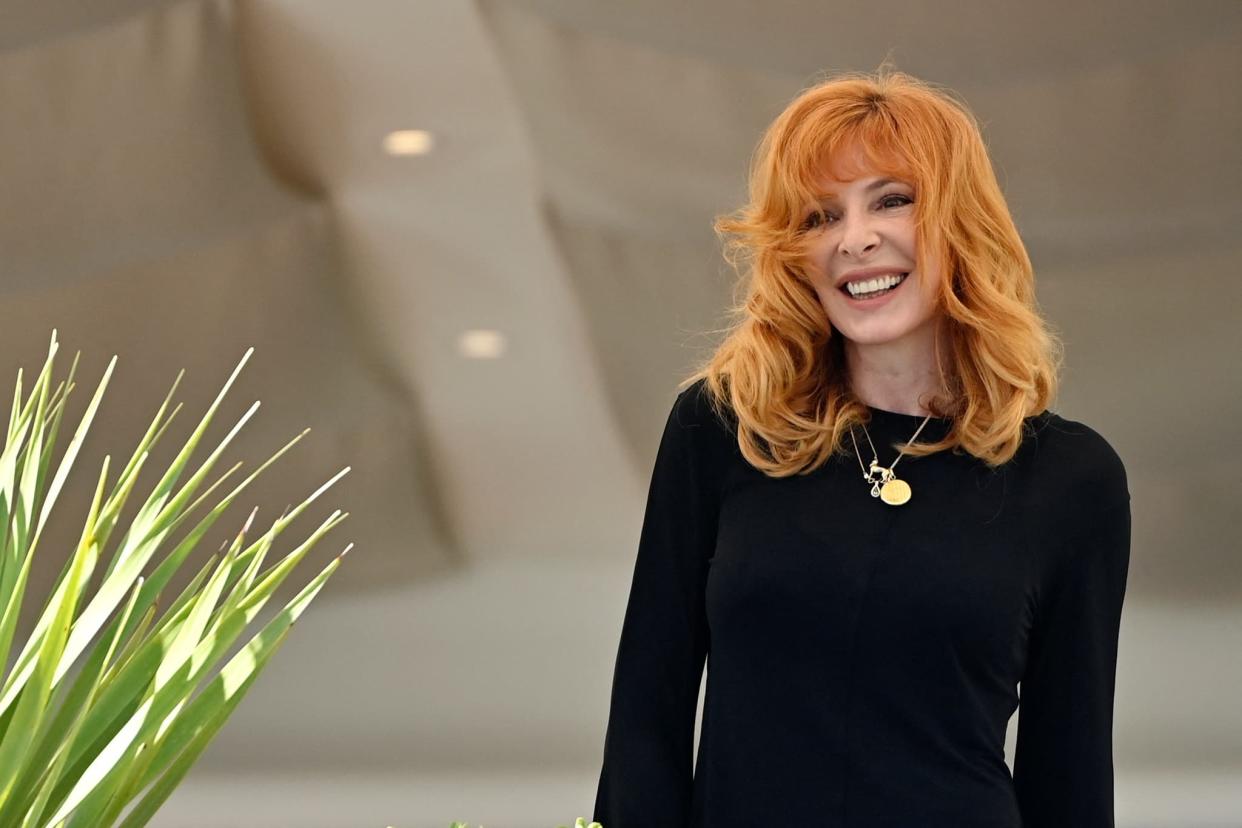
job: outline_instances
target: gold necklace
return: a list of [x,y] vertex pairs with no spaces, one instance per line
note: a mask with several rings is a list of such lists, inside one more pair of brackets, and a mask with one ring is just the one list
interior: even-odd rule
[[[873,458],[868,469],[864,467],[851,426],[850,433],[851,440],[865,481],[871,484],[871,497],[879,497],[888,505],[902,505],[912,498],[912,490],[908,483],[897,478],[894,470],[897,464],[904,455],[904,449],[900,450],[897,458],[890,467],[879,466],[877,453],[864,424],[864,433],[872,450]],[[916,439],[932,416],[929,414],[906,444],[906,448]]]

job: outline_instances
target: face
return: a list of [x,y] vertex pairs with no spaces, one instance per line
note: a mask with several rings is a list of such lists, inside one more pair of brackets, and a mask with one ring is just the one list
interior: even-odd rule
[[[820,192],[836,194],[824,199],[825,218],[809,213],[804,231],[810,244],[807,271],[833,328],[855,344],[880,344],[929,335],[938,313],[937,297],[942,276],[940,266],[917,269],[914,187],[910,182],[888,179],[870,168],[861,154],[847,153],[847,169],[859,172],[849,183],[832,177],[831,171],[819,180]],[[854,283],[856,292],[849,292],[849,285]]]

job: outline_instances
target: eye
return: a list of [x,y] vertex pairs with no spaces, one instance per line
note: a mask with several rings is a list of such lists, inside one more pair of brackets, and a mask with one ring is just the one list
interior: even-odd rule
[[[906,196],[901,194],[890,194],[881,199],[880,203],[886,207],[891,206],[895,207],[913,203],[913,200]],[[899,203],[892,205],[889,204],[894,199],[899,199]]]
[[[817,212],[812,212],[805,218],[800,227],[801,232],[811,230],[820,224],[821,220],[821,216]],[[831,213],[825,212],[823,217],[828,220],[832,220],[835,218]]]
[[[880,206],[886,209],[892,209],[913,204],[913,199],[903,194],[897,193],[891,193],[879,199]],[[803,221],[799,228],[800,232],[812,230],[822,222],[819,213],[811,212]],[[830,223],[835,220],[835,216],[825,210],[824,216]]]

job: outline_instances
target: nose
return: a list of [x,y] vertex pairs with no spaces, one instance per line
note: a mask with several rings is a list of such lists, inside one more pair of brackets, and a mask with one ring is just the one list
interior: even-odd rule
[[839,251],[843,256],[857,258],[872,251],[879,244],[879,237],[865,212],[860,215],[847,216],[841,220],[843,226],[840,238]]

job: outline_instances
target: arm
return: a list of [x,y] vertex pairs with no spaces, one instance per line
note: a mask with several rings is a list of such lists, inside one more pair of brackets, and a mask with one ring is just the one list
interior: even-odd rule
[[1128,572],[1131,520],[1129,495],[1090,518],[1090,524],[1067,551],[1067,558],[1040,604],[1031,636],[1025,673],[1020,683],[1020,708],[1014,766],[1014,781],[1024,828],[1112,828],[1114,824],[1112,731],[1114,691],[1120,619]]
[[715,544],[716,496],[706,489],[699,456],[707,426],[695,413],[693,386],[678,396],[667,421],[653,470],[631,586],[616,659],[602,767],[593,818],[607,828],[682,828],[689,824],[692,789],[694,723],[701,677],[708,647],[708,635],[704,605],[704,585],[708,559]]

